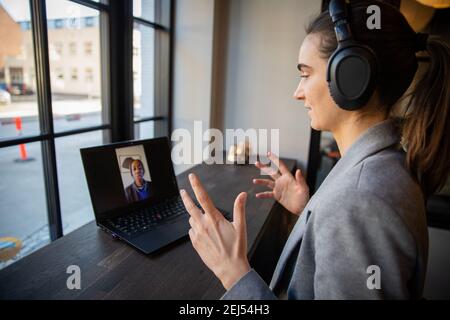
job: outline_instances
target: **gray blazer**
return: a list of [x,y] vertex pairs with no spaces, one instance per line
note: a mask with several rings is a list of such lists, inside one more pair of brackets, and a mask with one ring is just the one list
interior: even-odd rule
[[[278,298],[299,299],[414,299],[421,298],[425,278],[428,249],[428,238],[424,199],[420,188],[411,177],[404,165],[405,152],[399,147],[400,138],[394,120],[387,120],[368,129],[349,149],[332,170],[302,212],[286,243],[275,270],[269,287],[253,268],[226,292],[221,299],[274,299]],[[381,288],[374,288],[375,278],[380,280]],[[379,266],[379,272],[373,271],[370,266]]]

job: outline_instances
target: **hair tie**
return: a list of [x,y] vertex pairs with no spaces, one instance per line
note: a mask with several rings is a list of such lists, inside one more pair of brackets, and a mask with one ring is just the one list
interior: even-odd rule
[[429,34],[423,33],[417,33],[416,35],[415,52],[423,51],[427,50],[427,45]]

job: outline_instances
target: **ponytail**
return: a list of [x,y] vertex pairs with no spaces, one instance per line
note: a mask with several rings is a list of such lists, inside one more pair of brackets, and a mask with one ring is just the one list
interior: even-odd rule
[[426,46],[430,59],[430,64],[425,72],[420,78],[410,94],[410,98],[407,105],[407,114],[404,119],[403,130],[403,141],[407,150],[406,157],[406,166],[420,185],[426,198],[445,186],[450,170],[450,45],[441,38],[436,36],[430,36]]

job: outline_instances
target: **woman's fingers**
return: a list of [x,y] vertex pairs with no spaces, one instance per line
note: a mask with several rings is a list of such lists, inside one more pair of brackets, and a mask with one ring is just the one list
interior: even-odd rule
[[296,172],[295,177],[295,181],[296,179],[297,183],[299,183],[303,185],[305,182],[305,180],[300,169],[297,169]]
[[263,171],[264,174],[271,176],[272,179],[275,180],[279,178],[280,176],[279,172],[258,161],[255,164],[256,167],[262,171]]
[[272,180],[266,179],[253,179],[253,183],[257,185],[261,185],[266,186],[271,189],[274,189],[275,185],[275,184]]
[[247,197],[247,192],[243,192],[239,194],[234,203],[233,218],[233,225],[235,225],[240,236],[245,236],[246,232],[246,213],[245,209]]
[[189,179],[194,192],[197,199],[206,214],[215,219],[220,218],[221,216],[218,212],[209,196],[198,178],[195,174],[189,174]]
[[273,198],[274,198],[274,193],[270,191],[268,192],[264,192],[258,193],[256,194],[256,198],[262,199]]
[[270,152],[268,152],[268,158],[278,167],[281,174],[289,173],[289,169],[286,166],[283,161],[282,161],[274,154]]
[[182,198],[182,200],[186,209],[193,219],[197,220],[198,222],[202,218],[203,214],[200,210],[194,203],[193,201],[185,190],[184,189],[180,191],[180,194]]

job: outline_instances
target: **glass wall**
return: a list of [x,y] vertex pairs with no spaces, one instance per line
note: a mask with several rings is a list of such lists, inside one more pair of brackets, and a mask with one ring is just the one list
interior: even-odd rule
[[[94,214],[81,160],[80,148],[131,139],[145,139],[155,137],[156,130],[161,135],[168,135],[167,127],[169,110],[169,92],[170,32],[168,20],[171,4],[170,0],[139,1],[136,17],[126,17],[137,1],[125,0],[120,2],[79,0],[75,1],[63,0],[0,0],[0,251],[0,269],[70,232],[94,220]],[[120,51],[131,36],[133,40],[133,54],[119,54],[113,59],[123,59],[111,65],[109,56]],[[110,102],[111,87],[120,88],[120,100],[131,101],[134,89],[134,104],[124,105]],[[116,30],[126,18],[131,18],[135,21],[122,36],[110,35],[109,30]],[[134,113],[128,124],[117,120],[113,126],[109,120],[112,116]],[[134,136],[124,135],[134,125]],[[123,80],[131,77],[133,71],[134,83]],[[123,67],[133,65],[133,69]],[[128,77],[122,75],[129,72]]]

